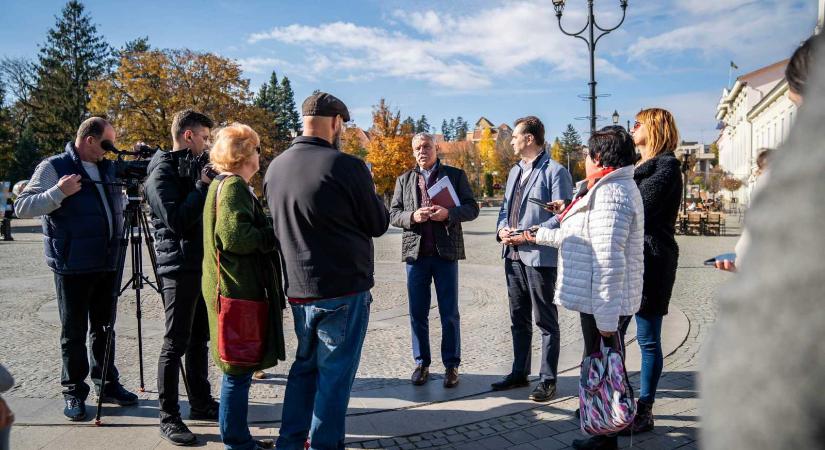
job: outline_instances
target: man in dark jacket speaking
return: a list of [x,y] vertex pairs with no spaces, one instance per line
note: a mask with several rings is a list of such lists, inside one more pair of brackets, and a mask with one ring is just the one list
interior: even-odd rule
[[[479,208],[464,171],[441,163],[437,156],[437,144],[429,133],[418,133],[412,139],[413,153],[417,166],[401,175],[397,180],[391,204],[390,216],[392,225],[404,229],[402,241],[402,258],[407,264],[407,285],[412,336],[413,355],[416,365],[411,377],[412,385],[423,385],[428,381],[431,359],[428,318],[431,300],[431,283],[434,279],[442,328],[441,356],[445,369],[444,387],[451,388],[458,384],[458,368],[461,358],[460,331],[460,318],[458,308],[458,260],[465,258],[461,222],[474,220],[479,215]],[[447,185],[452,186],[459,201],[450,200],[447,206],[439,198],[452,198],[449,191],[438,196],[438,188]],[[433,200],[428,192],[433,187],[438,198]]]
[[388,213],[377,193],[364,161],[338,150],[344,122],[349,121],[349,112],[343,102],[330,94],[317,91],[302,103],[303,135],[293,140],[291,146],[271,163],[266,173],[264,190],[273,219],[276,238],[285,263],[286,294],[290,303],[298,342],[295,359],[289,371],[277,449],[303,450],[308,437],[312,448],[344,448],[345,415],[368,324],[374,271],[373,238],[385,233],[389,225]]
[[207,345],[209,334],[205,305],[201,295],[201,267],[203,255],[203,235],[202,214],[210,180],[200,162],[208,146],[213,122],[209,117],[191,110],[183,110],[174,115],[171,129],[173,142],[173,151],[158,150],[148,166],[149,173],[145,185],[145,196],[151,208],[152,223],[155,230],[155,247],[157,255],[157,271],[162,283],[162,294],[165,312],[165,333],[158,364],[158,382],[160,425],[160,436],[176,445],[193,445],[197,440],[181,420],[178,401],[179,372],[182,356],[186,355],[185,365],[189,391],[190,412],[189,418],[195,420],[217,420],[218,404],[212,397],[208,376]]

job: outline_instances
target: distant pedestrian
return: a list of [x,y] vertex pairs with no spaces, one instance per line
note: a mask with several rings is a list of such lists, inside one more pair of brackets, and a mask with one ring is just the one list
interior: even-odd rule
[[531,369],[533,320],[541,331],[541,361],[539,381],[529,397],[532,401],[545,402],[555,397],[560,346],[560,334],[557,308],[553,301],[557,270],[557,252],[554,248],[539,246],[524,240],[521,231],[536,226],[556,228],[559,223],[556,216],[529,199],[543,203],[558,200],[570,200],[572,196],[572,180],[568,171],[553,160],[545,149],[544,126],[537,117],[530,116],[516,120],[512,140],[514,152],[521,160],[510,171],[497,225],[497,240],[503,244],[502,248],[508,293],[514,356],[511,371],[500,381],[491,384],[494,391],[528,386]]
[[291,306],[298,343],[294,362],[289,371],[277,448],[287,450],[302,450],[308,437],[312,449],[344,449],[345,416],[367,329],[371,300],[370,290],[374,285],[374,259],[372,238],[384,235],[389,225],[389,214],[377,192],[369,171],[363,160],[339,151],[344,125],[350,118],[349,111],[342,101],[327,93],[316,92],[303,101],[303,136],[294,139],[291,146],[271,163],[264,179],[267,202],[273,218],[275,236],[284,259],[286,293]]
[[[437,156],[437,145],[434,138],[426,133],[418,133],[412,139],[413,155],[417,164],[415,168],[404,173],[397,179],[390,210],[391,224],[404,229],[402,240],[402,260],[406,262],[407,287],[412,335],[413,356],[416,366],[411,377],[412,385],[422,385],[428,381],[431,359],[429,336],[429,317],[431,298],[431,286],[434,280],[442,329],[441,356],[445,369],[444,387],[453,388],[459,381],[458,368],[461,358],[460,321],[458,306],[458,261],[465,258],[461,222],[474,220],[479,215],[479,208],[464,170],[443,164]],[[445,178],[458,195],[458,204],[449,208],[435,204],[427,190]]]

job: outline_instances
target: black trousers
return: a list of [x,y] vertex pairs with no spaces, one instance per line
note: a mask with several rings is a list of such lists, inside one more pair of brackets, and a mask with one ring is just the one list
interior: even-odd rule
[[604,338],[598,330],[594,316],[590,314],[580,313],[580,318],[584,344],[584,349],[583,356],[586,357],[601,350],[601,343],[603,338],[606,346],[620,352],[624,359],[625,353],[624,342],[625,338],[625,334],[632,316],[619,316],[618,331],[614,335],[609,338]]
[[519,260],[505,258],[505,265],[511,322],[511,330],[513,341],[514,360],[511,373],[518,375],[529,375],[531,368],[533,318],[542,335],[541,345],[542,349],[540,375],[542,381],[556,381],[560,348],[560,334],[557,307],[553,303],[556,274],[556,267],[529,267]]
[[191,409],[205,409],[212,401],[211,390],[208,378],[208,349],[209,333],[207,313],[204,301],[201,295],[201,273],[175,273],[161,277],[163,285],[162,295],[164,303],[166,328],[158,364],[158,386],[161,422],[168,421],[180,416],[178,399],[179,395],[180,367],[181,361],[185,355],[184,365],[189,388],[189,400]]
[[[54,274],[59,314],[61,323],[61,345],[62,365],[61,382],[64,398],[76,398],[85,402],[90,389],[85,381],[91,370],[91,379],[96,386],[100,386],[106,346],[106,329],[114,312],[113,305],[116,300],[114,293],[116,272],[96,272],[84,274],[70,275]],[[114,365],[115,336],[113,330],[112,345],[106,383],[117,382],[119,375]],[[87,332],[91,346],[91,353],[87,348]]]

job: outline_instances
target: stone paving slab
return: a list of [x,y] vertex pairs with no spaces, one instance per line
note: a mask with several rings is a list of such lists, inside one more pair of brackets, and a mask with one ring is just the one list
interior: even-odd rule
[[[463,357],[461,385],[450,393],[441,387],[438,363],[433,362],[434,381],[416,390],[406,380],[412,370],[403,265],[400,261],[400,232],[395,229],[376,241],[376,299],[348,420],[348,442],[350,447],[401,448],[483,448],[477,441],[488,439],[487,443],[507,441],[507,448],[565,448],[579,431],[571,415],[576,406],[574,375],[562,374],[558,399],[544,406],[526,400],[529,388],[492,394],[487,386],[510,368],[511,346],[503,271],[492,231],[496,210],[483,209],[480,219],[465,226],[468,260],[460,264]],[[172,448],[157,436],[155,371],[161,326],[159,296],[143,295],[147,392],[143,394],[140,408],[109,409],[105,427],[97,428],[89,422],[74,425],[62,419],[59,397],[59,351],[52,276],[42,262],[42,246],[36,225],[17,220],[16,243],[0,243],[0,312],[5,321],[0,330],[0,361],[10,366],[19,384],[6,396],[19,420],[12,433],[13,448],[112,448],[112,442],[124,443],[123,448]],[[657,445],[695,447],[698,418],[695,382],[696,358],[704,337],[716,317],[711,295],[728,275],[702,267],[701,260],[732,248],[736,238],[679,237],[682,254],[671,314],[665,327],[666,366],[656,407],[657,432],[634,437],[635,447],[655,438]],[[269,371],[273,377],[255,385],[251,393],[251,430],[256,437],[276,436],[287,364]],[[119,310],[118,364],[129,387],[137,385],[134,299],[125,295]],[[562,368],[576,366],[581,350],[577,315],[561,310]],[[206,447],[221,448],[215,424],[192,423]],[[437,351],[440,328],[434,304],[431,314],[431,342]],[[538,333],[534,334],[534,354],[538,354]],[[635,346],[630,344],[628,358],[631,365]],[[672,325],[680,315],[684,325]],[[218,380],[214,369],[210,378]]]

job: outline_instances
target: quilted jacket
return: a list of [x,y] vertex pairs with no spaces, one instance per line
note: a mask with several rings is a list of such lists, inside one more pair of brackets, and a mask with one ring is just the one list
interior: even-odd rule
[[571,310],[593,315],[600,331],[617,331],[619,317],[631,315],[637,312],[641,304],[644,264],[644,211],[641,195],[633,178],[634,167],[626,166],[608,174],[601,179],[567,211],[558,229],[539,228],[536,238],[538,244],[553,246],[559,248],[559,261],[555,297],[555,303]]

